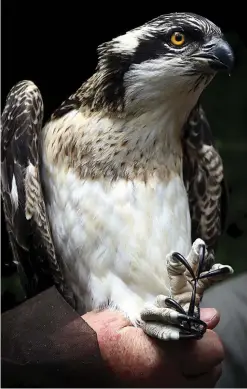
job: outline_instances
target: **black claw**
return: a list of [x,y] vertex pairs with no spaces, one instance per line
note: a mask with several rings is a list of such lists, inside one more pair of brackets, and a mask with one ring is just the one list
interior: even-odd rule
[[178,319],[182,321],[180,322],[185,322],[189,324],[190,326],[194,324],[193,323],[197,326],[196,327],[202,326],[202,327],[205,333],[206,327],[207,329],[207,324],[198,318],[194,317],[195,316],[190,316],[186,314],[179,314]]
[[187,260],[179,253],[178,252],[174,252],[173,254],[172,252],[172,257],[176,259],[178,261],[182,263],[190,273],[193,279],[195,279],[195,276],[191,267]]
[[196,288],[197,284],[196,279],[193,286],[192,284],[192,294],[189,307],[188,311],[188,315],[191,316],[193,316],[194,315],[195,307],[196,292]]
[[[181,324],[174,325],[181,331],[180,334],[181,334],[180,338],[195,339],[201,339],[207,328],[207,324],[201,320],[198,316],[197,318],[193,310],[193,315],[186,314],[185,310],[174,300],[170,298],[166,298],[165,302],[168,308],[172,308],[179,312],[178,319],[180,323]],[[194,305],[192,304],[194,309],[195,303]],[[192,301],[193,299],[193,295],[191,300]],[[194,288],[193,286],[193,290],[194,292]]]
[[178,317],[178,318],[181,322],[180,326],[178,327],[184,331],[184,330],[189,333],[199,333],[204,334],[207,328],[207,324],[205,322],[194,316],[192,316],[180,314]]
[[172,308],[179,312],[180,313],[186,315],[186,313],[184,309],[173,299],[171,298],[167,298],[166,297],[165,302],[168,308]]
[[196,327],[200,327],[199,328],[201,327],[200,333],[201,332],[204,334],[206,332],[207,328],[207,324],[203,321],[198,318],[193,317],[193,318],[189,320],[193,323],[195,323]]
[[192,338],[201,338],[205,332],[207,328],[207,327],[206,323],[201,320],[193,314],[193,315],[186,314],[185,310],[174,300],[170,298],[166,298],[165,302],[168,308],[171,308],[176,310],[179,314],[178,319],[179,319],[181,323],[177,328],[181,329],[186,332],[187,336],[189,334],[193,334]]
[[205,257],[205,249],[206,251],[205,245],[200,245],[199,250],[199,264],[197,272],[197,274],[196,278],[198,279],[202,271],[204,263]]
[[202,338],[203,336],[203,334],[199,333],[190,333],[192,334],[180,332],[179,337],[179,339],[191,339],[198,340]]
[[218,269],[209,271],[205,274],[204,274],[201,276],[199,276],[199,279],[209,278],[215,276],[224,274],[228,274],[232,271],[227,267],[225,267]]

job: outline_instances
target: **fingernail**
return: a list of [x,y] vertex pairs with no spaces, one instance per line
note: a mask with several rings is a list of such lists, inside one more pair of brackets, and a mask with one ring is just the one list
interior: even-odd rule
[[206,322],[209,322],[215,318],[218,314],[217,310],[213,308],[204,308],[201,312],[201,319]]

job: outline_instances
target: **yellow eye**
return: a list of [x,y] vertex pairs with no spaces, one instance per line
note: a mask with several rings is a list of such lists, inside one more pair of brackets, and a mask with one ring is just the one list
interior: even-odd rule
[[185,35],[183,33],[179,32],[174,32],[171,37],[171,41],[173,45],[178,46],[180,46],[184,44],[185,40]]

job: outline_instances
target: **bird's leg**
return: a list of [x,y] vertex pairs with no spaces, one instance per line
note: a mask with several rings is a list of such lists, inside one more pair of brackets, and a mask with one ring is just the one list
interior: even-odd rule
[[188,338],[200,339],[206,331],[207,325],[200,318],[199,304],[206,288],[216,281],[221,280],[233,272],[231,267],[218,264],[213,266],[208,272],[201,272],[207,252],[204,243],[201,239],[197,239],[193,244],[190,253],[186,259],[181,254],[174,252],[167,256],[167,270],[170,283],[170,296],[158,296],[155,301],[154,305],[146,305],[141,314],[142,323],[139,324],[147,334],[154,337],[165,340]]
[[184,258],[181,254],[174,252],[167,256],[167,270],[170,283],[170,296],[158,296],[153,306],[146,306],[141,313],[141,318],[144,322],[143,328],[146,333],[157,338],[167,340],[171,339],[192,338],[201,338],[206,329],[206,324],[199,319],[197,311],[194,315],[194,309],[199,303],[195,290],[195,286],[192,282],[195,278],[196,272],[199,266],[200,258],[200,245],[205,248],[204,241],[198,240],[193,245],[188,257]]

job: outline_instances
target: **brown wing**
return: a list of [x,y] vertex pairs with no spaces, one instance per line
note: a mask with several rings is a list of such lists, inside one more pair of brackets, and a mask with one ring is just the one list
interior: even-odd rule
[[39,134],[42,128],[43,114],[43,101],[39,90],[31,81],[21,81],[14,86],[8,94],[2,116],[1,133],[2,137],[1,150],[1,161],[2,199],[6,225],[13,254],[13,259],[17,266],[24,289],[28,298],[55,282],[66,298],[66,289],[61,269],[55,253],[45,206],[40,176],[39,140]]
[[184,156],[184,181],[188,193],[191,217],[192,225],[192,240],[199,238],[204,240],[210,254],[210,260],[207,265],[209,266],[214,259],[214,253],[219,239],[225,227],[228,203],[227,196],[227,192],[224,178],[223,165],[221,158],[214,145],[212,134],[204,112],[201,106],[197,105],[193,110],[184,128],[183,140]]

